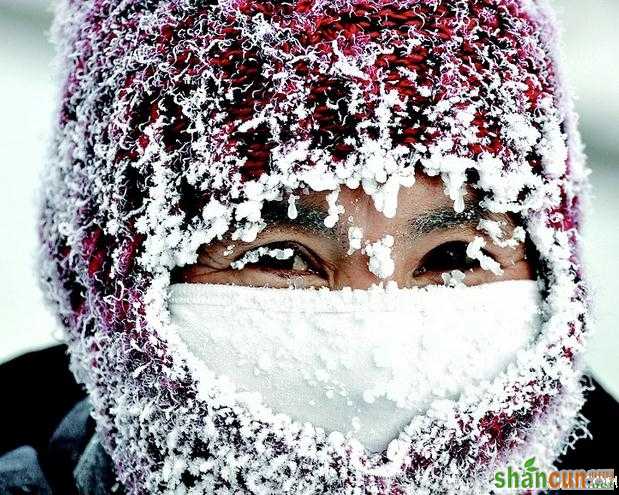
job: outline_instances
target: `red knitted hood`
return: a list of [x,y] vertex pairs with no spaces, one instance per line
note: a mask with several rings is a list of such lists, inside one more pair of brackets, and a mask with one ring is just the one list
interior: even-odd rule
[[[579,196],[587,180],[574,114],[557,65],[555,23],[542,1],[522,0],[291,1],[287,2],[164,0],[63,0],[58,7],[55,36],[59,49],[61,91],[57,123],[46,174],[41,226],[43,285],[65,326],[75,374],[87,387],[95,408],[99,433],[129,493],[169,493],[179,486],[239,489],[252,493],[276,493],[286,472],[299,483],[289,493],[414,493],[425,488],[443,493],[454,488],[445,473],[455,469],[463,492],[484,492],[488,475],[518,443],[548,436],[545,462],[552,463],[579,425],[576,414],[583,400],[579,381],[586,312],[578,251]],[[392,215],[394,191],[407,184],[415,168],[441,177],[456,209],[461,205],[463,184],[472,182],[484,195],[484,207],[492,211],[520,213],[540,259],[540,275],[546,289],[547,325],[519,371],[496,379],[493,397],[482,395],[457,404],[449,419],[426,418],[395,481],[368,472],[370,466],[380,467],[386,459],[369,455],[355,460],[316,441],[300,455],[298,432],[207,403],[196,395],[195,381],[182,357],[173,353],[166,338],[165,293],[171,268],[194,262],[197,248],[228,232],[245,241],[265,226],[260,217],[262,202],[294,197],[303,189],[332,191],[343,185],[364,188],[380,211]],[[262,430],[273,435],[266,457],[287,461],[255,484],[265,491],[249,488],[254,437]],[[184,463],[174,476],[163,471],[186,454],[230,460],[205,472]],[[213,418],[218,437],[209,441],[195,426],[206,417]],[[184,432],[174,445],[165,442],[172,430]],[[246,436],[239,431],[243,424],[252,431]],[[237,476],[226,476],[233,465]]]

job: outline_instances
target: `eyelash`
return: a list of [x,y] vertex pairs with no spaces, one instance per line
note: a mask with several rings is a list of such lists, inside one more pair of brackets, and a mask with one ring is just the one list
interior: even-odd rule
[[[464,271],[480,267],[478,260],[469,257],[466,253],[468,243],[463,241],[450,241],[436,247],[426,254],[422,259],[419,265],[413,273],[413,277],[421,276],[427,273],[442,273],[454,270],[459,270]],[[485,251],[484,254],[489,255]]]
[[[248,262],[245,267],[256,268],[281,274],[290,274],[317,275],[322,277],[326,277],[321,267],[317,257],[306,248],[292,242],[275,242],[259,247],[264,247],[270,250],[276,250],[292,249],[293,255],[284,259],[278,259],[268,255],[263,255],[255,262]],[[294,264],[298,257],[308,267],[304,270],[294,269]],[[246,252],[235,259],[231,264],[243,258],[248,253]],[[291,262],[293,266],[288,266]]]

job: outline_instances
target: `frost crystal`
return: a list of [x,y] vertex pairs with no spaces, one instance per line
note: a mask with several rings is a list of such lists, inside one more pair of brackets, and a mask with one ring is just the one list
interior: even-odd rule
[[489,270],[496,275],[501,275],[503,271],[499,263],[491,257],[482,252],[482,248],[485,247],[486,243],[482,237],[476,236],[475,239],[468,244],[466,251],[467,256],[471,258],[479,260],[479,262],[482,269]]
[[445,285],[447,285],[452,287],[456,287],[464,285],[465,274],[458,270],[454,270],[441,274],[441,277]]
[[388,234],[381,239],[373,243],[368,242],[364,248],[364,252],[369,258],[368,264],[369,270],[381,279],[387,278],[393,274],[395,267],[394,261],[391,256],[391,251],[394,244],[394,237]]
[[243,269],[246,265],[258,262],[262,256],[267,256],[279,260],[283,260],[291,258],[294,254],[294,250],[290,248],[280,249],[274,249],[266,247],[259,247],[248,252],[238,260],[231,263],[230,266],[234,269],[239,270]]
[[348,230],[348,236],[349,244],[348,255],[353,254],[354,252],[362,249],[363,230],[361,228],[354,226],[350,226]]

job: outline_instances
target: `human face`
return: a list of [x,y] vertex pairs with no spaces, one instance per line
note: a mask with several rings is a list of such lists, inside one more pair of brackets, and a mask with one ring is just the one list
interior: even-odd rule
[[[326,227],[324,220],[328,214],[327,192],[303,194],[297,203],[298,216],[294,219],[289,219],[287,201],[266,204],[262,213],[267,226],[253,242],[232,241],[228,237],[204,246],[199,250],[197,262],[176,271],[173,277],[177,282],[223,284],[270,287],[317,287],[365,289],[380,282],[395,281],[400,288],[443,283],[442,274],[455,270],[465,273],[464,284],[471,285],[510,279],[531,279],[533,272],[533,264],[522,242],[513,247],[499,246],[483,231],[476,228],[482,219],[502,222],[504,238],[510,238],[517,225],[516,219],[510,215],[491,213],[482,209],[475,198],[475,191],[469,188],[465,197],[465,210],[459,213],[454,210],[452,201],[443,193],[444,185],[440,178],[417,174],[414,186],[399,189],[397,214],[391,219],[375,209],[372,198],[361,189],[342,188],[337,201],[344,209],[334,227]],[[363,232],[362,245],[376,242],[390,234],[394,240],[391,252],[394,269],[391,275],[381,279],[368,267],[368,255],[361,249],[352,251],[348,231],[353,226]],[[503,270],[499,275],[481,267],[479,261],[466,255],[466,247],[477,235],[486,241],[482,252],[497,262]],[[232,264],[259,247],[271,249],[292,249],[292,256],[282,260],[263,255],[258,261],[234,268]]]

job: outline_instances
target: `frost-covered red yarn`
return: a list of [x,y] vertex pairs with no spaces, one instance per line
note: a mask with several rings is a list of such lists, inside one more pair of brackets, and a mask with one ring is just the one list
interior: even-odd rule
[[[134,213],[143,205],[146,180],[131,164],[139,161],[152,137],[144,131],[156,122],[163,122],[158,132],[166,152],[179,154],[171,168],[179,173],[191,158],[197,131],[177,100],[180,96],[189,97],[209,74],[216,73],[218,85],[209,80],[206,91],[214,95],[233,95],[195,109],[204,121],[218,123],[203,130],[211,144],[213,164],[233,151],[245,160],[224,170],[229,175],[240,173],[244,179],[255,179],[268,170],[272,149],[287,142],[310,139],[311,146],[327,150],[337,164],[357,148],[346,140],[355,135],[355,126],[369,119],[377,103],[370,98],[378,93],[379,80],[409,99],[398,126],[389,130],[393,145],[404,144],[422,150],[449,133],[449,122],[428,114],[453,96],[473,94],[470,100],[480,103],[470,121],[476,128],[476,143],[455,136],[455,153],[475,159],[486,151],[509,160],[518,153],[502,137],[504,104],[487,82],[499,73],[503,84],[526,85],[510,104],[514,111],[534,114],[543,95],[560,100],[552,59],[538,40],[552,34],[552,27],[538,16],[533,18],[518,0],[462,2],[232,2],[213,14],[214,3],[202,3],[186,11],[179,2],[88,2],[70,7],[84,13],[84,20],[69,48],[76,54],[68,70],[60,114],[61,127],[75,122],[86,98],[92,104],[86,114],[98,132],[85,132],[80,147],[86,161],[99,145],[114,148],[105,159],[115,167],[110,179],[118,190],[112,206]],[[386,40],[385,49],[367,70],[368,79],[351,77],[363,88],[362,100],[368,104],[354,113],[341,102],[344,95],[351,96],[347,81],[317,72],[301,57],[309,46],[328,63],[335,63],[334,46],[345,56],[357,56],[369,42]],[[290,38],[278,43],[278,32],[271,36],[278,53],[301,59],[293,64],[294,74],[282,83],[273,77],[284,64],[260,46],[243,47],[246,41],[236,13],[260,18],[292,33]],[[198,214],[218,190],[180,177],[178,207],[188,219]],[[276,140],[265,121],[246,132],[238,132],[239,125],[256,116],[267,106],[288,116]],[[99,249],[91,252],[87,245],[84,254],[90,258],[88,273],[111,271],[102,253],[120,249],[115,238],[99,239]],[[312,112],[301,118],[285,106],[290,93],[304,91]],[[567,196],[557,210],[567,231],[577,228],[574,199]],[[128,266],[141,235],[134,233],[120,257],[123,265]],[[410,31],[420,40],[413,53],[405,54],[401,41]],[[90,204],[86,215],[108,217],[110,205]],[[121,67],[127,53],[148,52],[148,58]],[[532,149],[525,157],[536,169],[541,168],[539,154]],[[108,82],[92,89],[80,84],[86,74],[95,82]],[[451,113],[466,110],[467,101],[448,106]],[[146,29],[139,20],[154,11]],[[88,235],[100,238],[100,224]],[[465,10],[470,18],[463,23],[460,18]],[[407,74],[416,74],[413,82]]]
[[[164,471],[176,454],[207,459],[233,451],[235,462],[253,448],[247,442],[267,429],[232,410],[214,410],[197,396],[194,379],[182,358],[172,352],[165,333],[165,290],[171,268],[191,261],[197,246],[235,228],[247,236],[259,228],[259,202],[296,193],[303,186],[360,180],[383,201],[381,177],[403,175],[414,166],[438,175],[455,188],[463,175],[455,163],[466,164],[493,208],[521,213],[542,260],[540,275],[549,289],[549,314],[558,314],[560,304],[574,304],[563,332],[547,331],[546,360],[533,377],[511,376],[510,387],[462,408],[453,421],[426,418],[416,426],[417,440],[393,487],[379,474],[360,475],[345,450],[334,454],[318,441],[315,455],[300,460],[291,447],[301,440],[282,426],[269,443],[272,455],[295,459],[298,472],[316,476],[293,488],[341,493],[357,488],[372,493],[406,493],[414,487],[427,487],[427,474],[448,472],[437,451],[453,462],[475,490],[483,486],[481,470],[502,460],[550,410],[570,433],[577,424],[572,414],[580,402],[575,388],[559,414],[556,400],[578,372],[578,357],[584,336],[583,290],[578,255],[578,197],[586,178],[573,112],[557,71],[553,22],[542,1],[524,0],[293,1],[287,2],[165,0],[66,0],[59,5],[55,33],[59,49],[62,90],[45,191],[41,228],[44,285],[67,329],[74,371],[91,394],[101,439],[115,461],[119,477],[130,493],[161,492],[182,485],[249,490],[254,482],[274,492],[288,466],[262,481],[250,480],[251,470],[238,464],[240,482],[228,479],[216,468],[204,473],[190,464],[180,473]],[[204,417],[213,418],[219,436],[207,441],[191,432]],[[568,435],[549,421],[538,429],[551,439],[550,430],[565,444]],[[361,457],[363,464],[380,467],[385,458]],[[184,432],[171,443],[164,439],[174,431]],[[539,371],[545,366],[555,367],[556,375]]]

